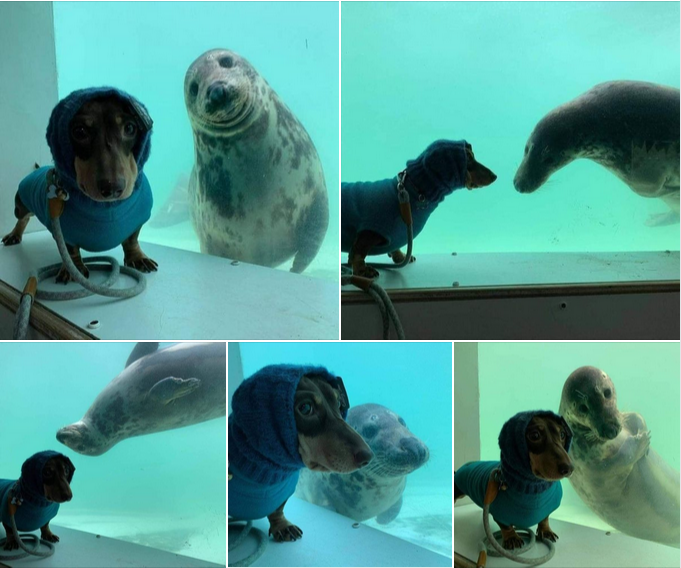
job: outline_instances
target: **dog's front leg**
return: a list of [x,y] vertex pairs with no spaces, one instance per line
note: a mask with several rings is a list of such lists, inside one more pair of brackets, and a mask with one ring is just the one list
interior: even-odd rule
[[59,537],[50,531],[49,522],[40,528],[41,534],[41,538],[46,541],[55,543],[60,541]]
[[16,539],[13,531],[10,526],[3,522],[2,524],[5,530],[6,534],[6,541],[4,545],[4,550],[14,550],[19,548],[19,545]]
[[276,542],[289,542],[297,540],[301,538],[304,532],[298,527],[287,520],[283,513],[283,511],[286,501],[273,513],[267,516],[270,523],[270,527],[269,534],[272,535]]
[[[87,278],[89,278],[89,271],[82,259],[79,247],[73,246],[66,244],[66,247],[70,257],[74,264],[81,274]],[[65,284],[72,280],[71,276],[65,264],[63,264],[56,277],[56,282]]]
[[141,226],[129,237],[121,244],[124,252],[124,265],[134,268],[142,272],[148,273],[157,271],[158,265],[154,260],[145,255],[138,242],[138,237],[141,230]]
[[513,550],[517,548],[522,548],[524,545],[524,541],[518,534],[515,529],[512,525],[505,525],[500,523],[496,521],[501,529],[503,543],[503,547],[508,550]]
[[549,517],[547,517],[538,524],[537,532],[536,534],[538,539],[547,539],[554,542],[560,537],[552,531],[549,525]]

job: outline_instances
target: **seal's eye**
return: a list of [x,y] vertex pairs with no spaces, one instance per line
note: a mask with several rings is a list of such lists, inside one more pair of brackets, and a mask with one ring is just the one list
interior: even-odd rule
[[612,394],[610,389],[605,389],[603,394],[606,399],[612,398],[611,397]]
[[580,404],[578,408],[579,411],[583,413],[587,413],[588,411],[588,407],[584,404]]
[[89,136],[86,128],[82,126],[76,126],[71,130],[71,134],[75,141],[79,142],[83,142],[87,140]]
[[125,136],[132,137],[136,135],[137,131],[137,127],[134,122],[127,122],[124,126],[123,133],[124,131]]
[[190,86],[189,92],[192,97],[196,97],[198,93],[198,83],[196,82],[192,82],[192,83]]
[[219,59],[219,65],[224,68],[229,68],[233,67],[234,64],[233,59],[231,56],[224,56]]
[[298,408],[299,412],[305,416],[308,416],[312,414],[312,405],[309,403],[302,403]]
[[524,151],[524,153],[526,156],[529,150],[529,145],[526,145]]
[[406,422],[400,417],[399,416],[398,421],[399,423],[406,428]]

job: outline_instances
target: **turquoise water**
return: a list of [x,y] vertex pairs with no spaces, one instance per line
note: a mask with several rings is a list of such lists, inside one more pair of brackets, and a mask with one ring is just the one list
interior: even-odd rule
[[[667,463],[678,471],[680,466],[680,412],[678,403],[680,396],[680,351],[678,343],[480,343],[479,348],[480,423],[481,449],[481,460],[499,460],[498,435],[505,421],[516,413],[525,410],[546,409],[558,412],[563,385],[568,376],[580,366],[591,365],[602,369],[609,375],[615,386],[618,407],[621,412],[637,412],[643,416],[652,435],[651,446]],[[561,520],[607,530],[613,529],[597,517],[579,498],[568,481],[562,481],[564,496],[561,506],[552,516]]]
[[[338,247],[338,4],[323,2],[55,2],[54,11],[59,98],[76,89],[97,85],[110,84],[130,92],[146,105],[154,121],[151,158],[145,168],[154,194],[155,204],[152,219],[142,230],[141,240],[197,251],[199,244],[186,214],[184,222],[165,228],[152,228],[154,216],[168,199],[181,176],[190,174],[194,160],[193,137],[184,102],[184,76],[190,64],[205,51],[218,47],[232,49],[246,58],[270,84],[306,128],[315,144],[324,168],[330,204],[330,224],[322,249],[305,274],[338,279]],[[288,271],[290,262],[280,267]]]
[[649,81],[679,88],[679,2],[343,2],[341,11],[342,39],[342,181],[375,180],[393,176],[437,138],[465,139],[472,144],[476,159],[499,175],[495,184],[475,191],[457,191],[441,204],[415,242],[414,253],[482,252],[633,251],[679,250],[679,225],[647,227],[649,216],[670,211],[660,200],[639,197],[607,170],[589,160],[578,160],[554,174],[548,184],[531,194],[517,194],[512,183],[528,137],[537,122],[551,109],[578,96],[600,82],[623,79]]
[[94,457],[84,456],[59,443],[55,437],[57,430],[80,419],[100,392],[124,367],[134,343],[32,343],[0,343],[2,408],[1,413],[3,432],[0,456],[0,477],[10,479],[19,478],[21,465],[34,452],[50,449],[65,453],[77,467],[72,484],[73,501],[62,504],[53,524],[124,540],[180,554],[226,564],[225,499],[226,428],[224,419],[217,419],[184,428],[124,440],[102,455]]
[[367,403],[377,403],[387,407],[399,414],[413,433],[427,444],[430,451],[430,461],[408,476],[402,509],[398,517],[388,525],[379,525],[372,519],[366,524],[451,557],[452,535],[452,411],[451,402],[452,350],[451,343],[404,343],[400,344],[364,343],[240,343],[244,378],[268,364],[280,363],[313,364],[326,366],[330,371],[342,377],[352,406]]

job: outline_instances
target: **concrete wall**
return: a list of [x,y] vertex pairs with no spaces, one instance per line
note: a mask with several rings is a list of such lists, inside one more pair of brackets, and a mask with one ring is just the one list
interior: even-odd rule
[[[35,162],[44,165],[51,163],[51,155],[45,139],[45,132],[51,111],[58,100],[57,77],[52,2],[0,2],[0,149],[0,231],[3,235],[10,231],[14,224],[14,197],[19,181],[31,171]],[[29,225],[28,230],[45,229],[34,219]]]

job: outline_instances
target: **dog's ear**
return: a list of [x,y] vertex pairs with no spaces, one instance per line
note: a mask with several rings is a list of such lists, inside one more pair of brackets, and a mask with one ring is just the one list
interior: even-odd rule
[[74,473],[76,468],[75,467],[69,458],[65,456],[63,456],[65,461],[64,464],[66,471],[67,475],[67,479],[69,483],[70,484],[73,478]]
[[341,414],[345,416],[350,406],[348,396],[343,381],[341,377],[335,377],[334,379],[330,379],[329,383],[333,388],[339,392],[340,410]]

